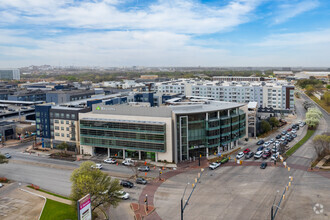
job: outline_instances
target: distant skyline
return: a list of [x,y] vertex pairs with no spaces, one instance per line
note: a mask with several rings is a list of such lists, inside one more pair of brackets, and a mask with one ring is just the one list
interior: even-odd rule
[[225,0],[221,1],[209,0],[92,0],[2,0],[0,6],[0,68],[12,68],[25,66],[49,64],[55,66],[101,66],[105,67],[124,66],[266,66],[295,66],[326,67],[330,66],[330,0]]

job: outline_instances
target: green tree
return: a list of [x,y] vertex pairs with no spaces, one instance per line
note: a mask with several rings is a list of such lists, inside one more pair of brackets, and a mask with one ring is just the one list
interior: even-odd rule
[[309,108],[306,114],[306,124],[311,128],[315,128],[319,123],[322,116],[322,115],[321,111],[317,108]]
[[307,85],[306,88],[306,94],[310,96],[311,94],[312,96],[312,94],[315,90],[313,86],[311,85]]
[[275,117],[271,117],[269,120],[269,122],[272,128],[273,130],[273,128],[278,126],[279,124],[279,120]]
[[67,152],[66,152],[69,146],[66,142],[62,142],[61,144],[57,145],[56,144],[56,149],[63,150],[64,150],[65,155]]
[[323,100],[325,101],[326,105],[330,105],[330,92],[326,91],[328,92],[325,92],[323,96]]
[[271,126],[269,122],[265,120],[262,120],[260,125],[261,131],[262,134],[267,132],[271,130]]
[[122,187],[120,184],[118,179],[113,179],[109,176],[98,169],[92,168],[96,164],[90,161],[88,161],[81,164],[79,168],[78,168],[73,171],[70,179],[72,183],[72,188],[71,197],[74,202],[74,206],[76,207],[77,201],[85,195],[90,194],[91,198],[92,210],[93,212],[97,207],[110,205],[116,207],[121,200],[117,196]]
[[0,164],[8,163],[8,160],[4,155],[0,154]]

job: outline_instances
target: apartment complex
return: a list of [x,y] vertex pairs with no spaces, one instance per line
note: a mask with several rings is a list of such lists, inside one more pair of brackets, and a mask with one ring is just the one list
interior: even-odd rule
[[0,80],[20,80],[20,70],[18,69],[0,69]]
[[93,104],[93,112],[83,113],[79,113],[80,127],[80,153],[93,155],[101,153],[105,153],[109,156],[118,156],[123,158],[127,157],[141,159],[149,159],[155,161],[180,162],[200,155],[207,156],[216,152],[227,151],[237,145],[240,138],[246,137],[247,133],[247,118],[246,116],[247,108],[245,104],[211,101],[186,104],[182,101],[182,105],[177,106],[149,107],[141,106],[137,107],[124,104],[112,106],[101,104]]
[[229,82],[209,81],[182,79],[159,83],[156,83],[155,90],[159,93],[180,93],[188,97],[191,96],[210,98],[218,101],[235,102],[241,103],[256,102],[262,107],[270,107],[279,112],[289,112],[294,110],[294,87],[295,86],[283,81],[269,82]]

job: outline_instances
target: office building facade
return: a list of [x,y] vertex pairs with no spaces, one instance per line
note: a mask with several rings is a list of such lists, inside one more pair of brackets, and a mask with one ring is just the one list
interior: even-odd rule
[[20,70],[18,69],[0,69],[0,80],[20,80]]

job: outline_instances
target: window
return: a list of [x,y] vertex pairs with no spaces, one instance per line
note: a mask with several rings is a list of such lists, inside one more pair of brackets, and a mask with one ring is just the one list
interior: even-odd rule
[[55,132],[55,136],[59,136],[61,135],[57,132]]
[[59,113],[55,113],[55,118],[59,118]]
[[61,124],[64,124],[64,120],[61,120]]
[[66,124],[69,124],[70,122],[71,121],[66,121]]
[[61,133],[61,137],[64,137],[64,133]]
[[54,115],[54,113],[52,112],[50,112],[50,116],[53,117]]
[[75,114],[71,114],[71,119],[75,119]]
[[66,131],[69,131],[69,127],[66,127]]
[[61,130],[64,130],[64,127],[61,127]]
[[59,126],[55,126],[55,130],[59,130]]
[[55,119],[54,121],[55,123],[59,123],[59,120]]
[[64,113],[62,113],[60,114],[61,118],[64,118]]
[[40,117],[40,112],[36,112],[36,117]]
[[67,134],[68,139],[70,136],[70,134]]
[[66,115],[66,119],[70,119],[70,114],[67,113]]

